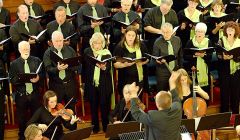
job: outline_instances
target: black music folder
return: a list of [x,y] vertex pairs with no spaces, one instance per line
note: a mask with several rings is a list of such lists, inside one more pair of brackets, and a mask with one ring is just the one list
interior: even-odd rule
[[154,56],[150,54],[146,53],[145,54],[151,58],[155,59],[156,60],[161,61],[163,59],[167,60],[166,61],[166,62],[170,62],[174,60],[176,60],[176,56],[172,55],[162,56]]
[[76,18],[78,12],[76,12],[70,15],[66,15],[67,19]]
[[73,37],[79,33],[77,32],[76,32],[71,35],[65,38],[64,41],[65,41],[72,38]]
[[11,25],[5,25],[1,27],[0,28],[0,29],[4,29],[9,27],[9,29]]
[[94,22],[98,22],[103,21],[104,23],[109,22],[111,21],[112,17],[111,16],[101,17],[95,17],[87,15],[83,15],[84,19],[90,21],[92,20]]
[[68,67],[78,66],[80,65],[82,60],[82,56],[78,56],[70,58],[65,58],[63,59],[59,56],[58,55],[56,52],[50,51],[50,58],[53,62],[57,63],[59,62],[61,64],[68,64]]
[[203,53],[206,52],[206,54],[212,54],[215,50],[215,48],[213,47],[203,48],[199,48],[193,47],[195,48],[184,48],[184,52],[188,54],[193,54],[193,55],[197,52]]
[[21,33],[21,35],[27,37],[27,38],[31,38],[37,40],[48,30],[46,29],[42,31],[35,37],[34,37],[30,35],[24,34],[26,33]]
[[191,27],[188,25],[192,24],[190,25],[194,26],[199,22],[194,22],[189,19],[189,18],[185,16],[181,16],[181,20],[183,24],[184,22],[187,26]]
[[21,83],[31,83],[30,79],[36,78],[41,69],[43,62],[41,62],[39,66],[38,67],[38,68],[35,73],[19,73],[18,76],[18,82]]
[[240,46],[230,50],[227,50],[226,48],[219,46],[218,46],[216,50],[219,52],[223,52],[227,55],[233,55],[233,58],[238,58],[240,55]]
[[140,123],[139,123],[135,121],[129,121],[131,122],[126,122],[115,124],[108,124],[107,129],[105,136],[105,138],[111,137],[112,138],[117,138],[118,136],[118,134],[133,132],[139,131],[140,129]]
[[38,16],[33,16],[29,15],[29,18],[36,20],[42,20],[48,17],[49,15],[50,14],[46,14]]
[[231,112],[228,112],[224,113],[220,113],[212,115],[210,115],[198,118],[195,118],[195,129],[196,131],[207,130],[215,129],[223,127],[226,127],[230,125],[230,118],[232,114]]
[[210,17],[210,15],[207,19],[207,23],[210,24],[215,27],[216,22],[218,24],[221,22],[234,21],[235,19],[234,14],[227,14],[227,15],[220,17]]
[[133,20],[129,23],[124,22],[122,21],[118,21],[113,19],[115,26],[117,26],[119,28],[123,27],[125,29],[129,26],[135,24],[135,23],[139,23],[139,20],[141,19],[137,18]]
[[116,61],[118,62],[122,62],[122,63],[126,62],[130,63],[134,62],[138,63],[136,62],[143,62],[147,60],[147,58],[145,57],[137,58],[123,57],[116,56]]
[[228,4],[227,5],[225,12],[228,13],[237,13],[239,6],[240,8],[240,3],[237,3],[232,1]]
[[[89,62],[94,65],[99,64],[103,64],[109,61],[112,61],[116,59],[115,55],[114,57],[110,57],[103,60],[99,60],[96,58],[92,56],[87,55],[88,57]],[[109,56],[110,56],[110,55],[109,54]]]
[[89,127],[83,128],[76,130],[68,132],[64,134],[61,140],[80,140],[85,139],[89,137],[92,131],[93,126],[91,126]]
[[6,39],[1,41],[0,43],[0,47],[2,45],[4,45],[4,43],[5,43],[11,39],[11,37],[10,37]]

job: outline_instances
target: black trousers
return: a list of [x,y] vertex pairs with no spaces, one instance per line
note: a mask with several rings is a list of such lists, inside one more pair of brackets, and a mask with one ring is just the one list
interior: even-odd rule
[[110,101],[111,97],[107,97],[107,95],[104,95],[104,93],[101,94],[99,88],[95,87],[93,91],[89,97],[90,102],[91,116],[92,121],[92,125],[94,125],[93,131],[98,132],[99,130],[99,124],[98,109],[100,106],[101,115],[103,130],[104,131],[106,131],[107,126],[109,122],[109,118],[108,118],[110,110]]
[[[28,95],[24,94],[21,96],[17,92],[15,100],[16,104],[16,113],[19,125],[19,136],[20,140],[24,140],[24,132],[26,128],[26,124],[27,122],[34,113],[40,106],[40,94],[36,92],[31,93],[33,94]],[[28,112],[30,109],[30,117],[27,115],[29,114]]]
[[240,70],[239,70],[232,75],[222,75],[220,78],[220,85],[221,103],[221,112],[229,112],[229,106],[233,114],[239,114],[239,99],[240,89],[239,85],[240,79]]
[[4,130],[5,120],[4,116],[5,112],[5,106],[4,102],[5,96],[2,91],[1,89],[0,94],[0,140],[3,140],[4,138]]

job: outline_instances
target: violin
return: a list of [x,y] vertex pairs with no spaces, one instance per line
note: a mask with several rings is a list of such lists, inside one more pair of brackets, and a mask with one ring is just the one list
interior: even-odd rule
[[[145,110],[146,107],[145,106],[138,97],[137,101],[137,105],[140,109]],[[127,102],[126,103],[125,109],[126,107],[129,111],[131,107],[131,102],[129,101]]]
[[55,108],[51,109],[51,114],[54,116],[61,116],[64,120],[68,121],[71,120],[71,116],[74,114],[73,110],[69,109],[65,109],[64,105],[63,105],[60,103],[58,103]]

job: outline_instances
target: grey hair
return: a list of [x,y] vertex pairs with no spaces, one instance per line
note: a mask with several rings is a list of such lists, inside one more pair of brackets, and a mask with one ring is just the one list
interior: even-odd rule
[[62,32],[56,30],[56,31],[53,32],[51,36],[52,41],[54,38],[57,38],[54,36],[61,35],[63,38],[63,36]]
[[94,42],[99,40],[99,38],[102,42],[102,49],[105,48],[105,39],[102,33],[98,32],[97,32],[95,33],[94,33],[89,41],[90,46],[92,47],[93,43]]
[[17,13],[21,12],[20,11],[20,8],[24,8],[28,10],[28,7],[26,5],[22,4],[20,5],[19,5],[17,9]]
[[205,23],[201,22],[200,22],[196,24],[195,28],[195,32],[201,30],[199,31],[204,31],[206,34],[207,30],[207,25]]
[[55,13],[58,11],[65,11],[66,13],[66,8],[63,6],[58,6],[56,10],[55,9]]
[[173,5],[173,1],[171,0],[161,0],[161,4],[165,4],[173,6],[171,5]]
[[22,48],[27,46],[28,47],[30,48],[30,46],[29,42],[25,41],[20,41],[22,42],[19,42],[18,46],[18,50],[22,49]]
[[171,28],[172,31],[173,27],[171,23],[166,22],[166,24],[165,22],[162,26],[161,24],[161,29],[166,28]]

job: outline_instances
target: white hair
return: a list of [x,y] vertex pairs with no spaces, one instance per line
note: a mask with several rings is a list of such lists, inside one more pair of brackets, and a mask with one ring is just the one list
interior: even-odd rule
[[121,0],[121,4],[122,3],[126,1],[130,3],[133,3],[133,0]]
[[105,48],[105,39],[102,33],[98,32],[94,33],[89,41],[90,46],[92,46],[94,41],[95,43],[96,41],[101,40],[102,42],[102,49]]
[[25,47],[31,48],[30,47],[30,43],[26,41],[22,41],[20,42],[19,42],[18,46],[18,50],[20,50],[24,48]]
[[195,28],[195,32],[198,31],[204,31],[206,34],[207,30],[207,25],[205,23],[201,22],[200,22],[196,24]]
[[171,5],[173,5],[173,1],[171,0],[161,0],[161,4],[165,4],[173,6]]
[[171,23],[166,22],[166,24],[165,22],[162,26],[161,24],[161,29],[168,28],[169,29],[173,29],[173,27]]
[[60,35],[60,36],[64,37],[63,36],[62,32],[56,30],[56,31],[53,32],[51,36],[52,40],[56,38],[56,37]]

